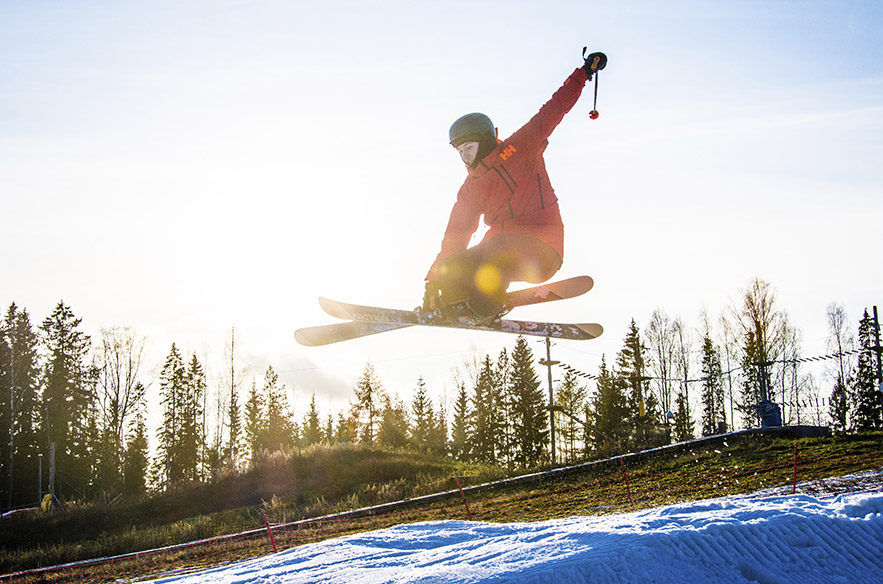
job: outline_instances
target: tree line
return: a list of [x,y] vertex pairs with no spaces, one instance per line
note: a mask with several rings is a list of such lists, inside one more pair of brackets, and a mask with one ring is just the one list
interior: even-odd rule
[[[95,340],[80,329],[81,321],[62,301],[36,329],[26,309],[11,304],[0,324],[0,506],[33,504],[39,495],[50,490],[62,500],[130,497],[214,480],[223,473],[243,472],[261,453],[324,444],[350,444],[431,451],[463,460],[522,470],[549,462],[554,418],[556,463],[589,459],[761,424],[760,401],[769,400],[780,406],[783,423],[829,424],[839,432],[883,427],[883,405],[879,388],[880,361],[878,321],[865,311],[853,336],[843,307],[832,303],[827,309],[830,352],[824,376],[812,375],[800,355],[800,334],[777,304],[772,286],[757,278],[743,292],[740,304],[727,310],[714,324],[705,313],[695,330],[657,308],[643,331],[632,320],[620,350],[609,365],[605,355],[597,371],[589,375],[570,367],[557,371],[553,404],[537,373],[538,363],[524,337],[496,356],[476,356],[457,374],[454,404],[434,403],[422,378],[418,379],[407,403],[384,387],[373,366],[368,363],[353,390],[350,406],[336,413],[319,413],[314,395],[302,419],[295,419],[286,389],[271,366],[246,389],[247,372],[237,364],[235,328],[225,346],[223,372],[217,383],[209,384],[202,361],[172,345],[158,376],[157,387],[148,391],[143,368],[145,341],[129,328],[107,329]],[[153,455],[146,413],[147,400],[158,398],[163,413],[153,435]]]

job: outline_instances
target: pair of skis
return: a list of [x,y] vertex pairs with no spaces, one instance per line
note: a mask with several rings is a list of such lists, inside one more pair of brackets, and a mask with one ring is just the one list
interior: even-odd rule
[[[595,323],[567,324],[501,319],[485,324],[476,324],[464,321],[440,319],[436,313],[426,313],[416,310],[391,309],[343,303],[325,298],[319,298],[320,305],[329,315],[349,321],[340,323],[298,329],[295,333],[295,339],[301,344],[307,346],[319,346],[413,326],[438,326],[448,328],[459,328],[578,340],[588,340],[600,336],[603,331],[602,325]],[[576,297],[589,291],[593,286],[593,279],[587,276],[580,276],[508,293],[504,306],[507,311],[518,307]]]

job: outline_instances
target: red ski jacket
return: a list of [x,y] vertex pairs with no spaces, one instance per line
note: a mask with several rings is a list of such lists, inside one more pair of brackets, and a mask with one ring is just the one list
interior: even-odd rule
[[563,226],[556,197],[546,170],[543,155],[548,143],[548,137],[578,100],[587,80],[585,69],[577,68],[531,120],[511,136],[497,145],[474,169],[467,167],[468,176],[458,192],[457,199],[450,216],[440,251],[427,276],[426,280],[436,280],[440,266],[449,257],[466,249],[471,238],[477,229],[482,215],[490,228],[482,240],[485,241],[501,233],[519,234],[532,236],[550,245],[563,257]]

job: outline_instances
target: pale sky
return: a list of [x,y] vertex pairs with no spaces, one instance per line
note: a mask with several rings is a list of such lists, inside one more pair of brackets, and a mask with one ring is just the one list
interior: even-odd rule
[[590,120],[592,85],[552,136],[545,156],[565,222],[565,262],[557,278],[589,274],[597,287],[581,299],[524,309],[512,317],[604,324],[604,337],[588,342],[556,341],[552,357],[594,374],[604,353],[612,362],[633,317],[643,331],[657,306],[697,327],[703,308],[715,319],[756,276],[772,283],[793,324],[803,332],[804,356],[825,355],[826,305],[841,302],[853,322],[882,298],[879,225],[883,209],[883,3],[868,1],[487,1],[160,1],[0,2],[0,242],[3,252],[0,306],[26,307],[36,328],[62,298],[96,340],[104,327],[130,326],[148,339],[151,369],[157,370],[172,343],[204,360],[211,374],[220,369],[226,332],[234,325],[252,375],[260,376],[271,363],[294,396],[296,415],[301,418],[313,391],[323,412],[343,407],[367,361],[373,363],[388,389],[408,400],[421,374],[435,398],[455,393],[451,373],[475,350],[493,357],[516,340],[503,334],[415,328],[322,348],[303,348],[292,339],[295,328],[336,322],[316,304],[317,297],[409,309],[421,302],[425,272],[435,256],[465,168],[446,139],[450,123],[465,112],[484,111],[506,137],[527,121],[581,62],[581,47],[607,52],[609,64],[599,77],[598,120]]

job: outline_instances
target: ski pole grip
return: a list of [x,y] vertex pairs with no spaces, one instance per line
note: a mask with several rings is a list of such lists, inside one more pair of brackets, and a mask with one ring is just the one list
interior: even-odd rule
[[586,64],[591,71],[599,71],[605,68],[607,63],[607,57],[605,53],[601,52],[596,52],[586,55],[587,47],[583,47],[582,55]]

